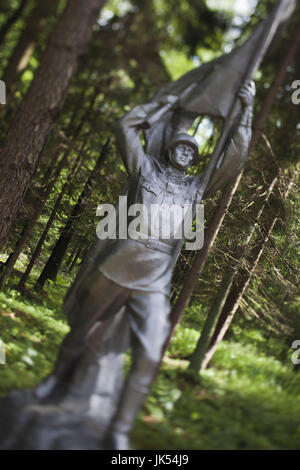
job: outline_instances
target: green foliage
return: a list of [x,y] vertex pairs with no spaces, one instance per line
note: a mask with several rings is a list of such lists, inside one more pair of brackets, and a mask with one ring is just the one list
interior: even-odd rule
[[11,390],[18,388],[29,388],[34,386],[43,378],[50,373],[53,367],[60,343],[67,332],[68,328],[65,322],[58,318],[54,312],[46,307],[42,307],[40,303],[35,304],[31,301],[26,300],[17,291],[10,291],[0,294],[0,339],[5,343],[6,349],[6,364],[0,366],[0,396],[4,396]]
[[170,355],[175,355],[181,357],[186,357],[192,354],[195,347],[200,334],[193,329],[189,328],[185,328],[179,325],[176,330],[175,334],[173,336],[168,350]]
[[[164,449],[300,449],[300,385],[298,377],[291,369],[270,356],[266,356],[255,343],[243,346],[239,343],[223,342],[213,360],[213,367],[201,374],[201,381],[190,380],[188,374],[182,372],[183,363],[178,369],[171,368],[167,360],[148,401],[141,419],[133,434],[137,448]],[[169,400],[166,395],[168,389]],[[165,403],[170,403],[166,408]]]
[[[299,259],[300,248],[299,199],[299,137],[298,110],[290,101],[291,82],[299,78],[299,58],[288,67],[286,81],[278,93],[268,122],[251,156],[241,184],[223,224],[188,308],[170,344],[164,364],[133,433],[136,448],[175,449],[300,449],[300,390],[298,374],[291,368],[292,339],[300,338]],[[274,3],[268,0],[259,2],[250,22],[248,17],[255,2],[239,2],[232,0],[189,1],[185,0],[109,0],[103,10],[87,54],[81,58],[80,67],[72,82],[63,108],[39,160],[39,165],[28,190],[19,216],[1,255],[2,263],[13,250],[27,219],[31,220],[37,203],[55,171],[55,166],[68,151],[68,158],[44,205],[43,210],[7,284],[8,288],[0,294],[0,338],[6,345],[7,365],[0,365],[0,397],[17,388],[33,387],[51,371],[61,342],[68,329],[61,307],[63,298],[87,249],[95,238],[96,208],[102,202],[115,202],[127,178],[112,135],[114,122],[134,105],[147,102],[155,91],[166,82],[177,78],[189,70],[230,50],[235,43],[245,39]],[[276,215],[278,220],[225,340],[220,344],[208,370],[199,375],[186,370],[188,358],[193,352],[220,279],[250,232],[270,181],[275,174],[279,174],[280,184],[264,210],[264,218],[255,228],[251,248],[255,246],[269,219]],[[74,207],[105,143],[111,137],[109,152],[93,182],[90,195],[82,204],[80,214],[72,223],[73,236],[56,280],[47,282],[44,291],[36,292],[35,283]],[[49,33],[62,12],[66,1],[59,1],[57,12],[50,17],[38,38],[36,47],[7,106],[1,109],[2,126],[0,136],[2,140],[39,66]],[[255,108],[257,112],[277,72],[277,67],[285,50],[275,45],[256,77],[257,93]],[[221,124],[204,118],[189,131],[199,139],[203,165],[192,170],[197,173],[202,171],[220,133]],[[22,296],[15,289],[66,183],[66,190],[58,207],[52,224]],[[24,13],[8,33],[0,50],[0,66],[2,73],[17,43],[34,2],[29,1]],[[188,254],[180,257],[175,273],[174,291],[178,295],[194,257]],[[0,29],[20,3],[16,0],[0,5]],[[205,206],[206,226],[216,204],[216,200],[207,200]],[[68,182],[68,176],[81,151],[83,158]],[[283,196],[293,174],[295,179],[288,198]],[[72,270],[69,261],[79,249],[80,253]],[[238,261],[247,269],[245,257]],[[299,13],[295,13],[293,22],[299,21]],[[291,30],[289,26],[284,33],[287,37]],[[128,356],[125,362],[128,370],[130,361]]]

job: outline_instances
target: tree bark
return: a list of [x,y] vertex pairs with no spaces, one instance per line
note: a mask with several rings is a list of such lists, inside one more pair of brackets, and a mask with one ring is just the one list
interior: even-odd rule
[[179,295],[176,303],[171,313],[171,326],[172,330],[170,335],[170,339],[176,326],[180,320],[189,302],[192,295],[200,274],[204,267],[209,254],[229,207],[240,180],[241,178],[241,172],[236,180],[225,188],[220,198],[216,209],[212,217],[209,225],[205,233],[205,238],[203,248],[196,254],[191,268],[188,274],[184,285]]
[[0,285],[0,289],[4,289],[3,288],[7,280],[10,275],[17,260],[29,238],[38,219],[43,209],[44,205],[50,194],[55,184],[58,179],[62,169],[64,168],[68,159],[69,154],[71,150],[67,150],[64,154],[52,178],[36,204],[35,210],[22,233],[22,235],[17,244],[13,252],[5,264],[5,270],[1,276]]
[[79,248],[76,253],[72,262],[69,268],[70,273],[71,272],[77,261],[79,257],[82,252],[82,248]]
[[240,281],[234,285],[228,295],[223,309],[220,316],[213,336],[211,341],[212,345],[200,364],[200,370],[206,369],[216,350],[219,344],[223,339],[230,326],[236,312],[239,306],[239,303],[245,291],[248,286],[257,265],[260,259],[270,235],[278,218],[274,217],[267,225],[266,230],[259,242],[254,246],[248,259],[248,270],[243,269],[239,273],[241,277]]
[[233,286],[240,261],[244,259],[247,253],[248,247],[266,205],[275,187],[279,177],[275,176],[266,191],[266,195],[263,203],[261,207],[258,211],[255,220],[250,229],[250,232],[246,238],[244,243],[232,257],[235,261],[233,265],[228,268],[225,273],[217,294],[216,299],[213,303],[207,317],[200,337],[191,359],[190,368],[196,371],[203,370],[203,365],[205,356],[210,344],[212,344],[215,333],[214,331],[219,323],[227,304],[227,298],[229,298],[235,290],[235,284]]
[[[242,176],[242,171],[237,177],[234,182],[225,188],[219,199],[217,207],[212,217],[209,225],[206,231],[204,245],[201,251],[196,254],[192,267],[187,278],[184,286],[171,313],[171,332],[165,346],[166,348],[177,325],[183,314],[185,309],[188,305],[196,284],[203,269],[218,232],[238,186]],[[266,122],[275,99],[277,91],[285,79],[287,67],[292,61],[296,55],[299,48],[300,34],[300,25],[298,22],[291,37],[287,42],[286,47],[287,53],[283,56],[271,86],[262,104],[261,109],[254,122],[253,127],[253,133],[249,149],[249,155]]]
[[27,19],[25,27],[21,34],[17,44],[10,57],[3,74],[3,79],[7,87],[7,93],[11,92],[18,82],[18,78],[26,67],[34,51],[38,37],[40,33],[46,24],[48,17],[56,10],[58,2],[57,0],[44,0],[42,1],[38,1]]
[[[0,285],[0,289],[2,289],[11,273],[16,262],[20,254],[28,240],[40,215],[53,187],[58,179],[62,170],[66,166],[71,150],[72,152],[72,146],[70,145],[64,152],[62,157],[53,173],[53,166],[55,165],[57,158],[56,154],[58,150],[54,150],[50,164],[42,179],[42,187],[47,184],[46,188],[42,193],[39,200],[37,202],[34,213],[24,228],[15,248],[5,263],[5,268],[1,276]],[[82,115],[78,124],[72,134],[72,140],[75,141],[79,136],[87,117],[92,110],[99,92],[98,88],[96,88],[93,94],[88,107]],[[75,119],[75,112],[73,114],[66,130],[67,135],[70,135]],[[78,107],[79,103],[76,104],[73,112],[78,111]],[[53,176],[51,177],[52,172]]]
[[14,119],[10,128],[1,153],[0,176],[1,195],[0,200],[0,219],[2,223],[0,227],[0,247],[2,246],[17,215],[26,189],[36,167],[40,153],[63,104],[71,80],[77,68],[80,56],[85,52],[92,34],[93,27],[105,0],[69,0],[61,18],[51,35],[40,65],[19,110]]
[[182,256],[182,253],[176,265],[176,270],[173,277],[172,282],[172,289],[170,297],[170,302],[172,306],[175,302],[176,298],[180,289],[184,283],[184,280],[192,264],[192,263],[195,253],[196,252],[192,251],[191,252],[184,256]]
[[226,299],[232,285],[234,277],[235,271],[229,268],[224,276],[215,299],[210,308],[199,339],[190,361],[189,368],[197,372],[201,369],[201,365],[203,361],[209,345],[212,333],[220,315],[224,306]]
[[11,14],[3,26],[1,27],[0,32],[0,44],[2,44],[4,40],[6,35],[15,22],[21,17],[22,13],[28,2],[28,0],[21,0],[19,5],[17,9]]
[[69,255],[68,260],[66,262],[66,266],[69,270],[70,268],[70,267],[73,261],[75,255],[78,250],[77,246],[74,246],[70,254]]
[[[214,332],[211,337],[209,348],[198,369],[203,370],[207,368],[219,344],[223,339],[230,326],[239,305],[241,299],[251,279],[253,273],[262,253],[269,236],[277,220],[276,216],[268,225],[262,240],[252,251],[250,258],[250,267],[248,271],[242,269],[239,273],[239,280],[234,279],[233,286],[229,293],[222,311],[220,315]],[[264,105],[256,120],[255,136],[262,130],[265,117],[270,110],[275,99],[278,88],[283,82],[286,75],[286,71],[287,67],[295,57],[300,45],[300,24],[298,24],[289,42],[289,47],[288,52],[283,58],[281,62],[276,75],[264,102]],[[254,225],[246,241],[247,247],[255,229]],[[290,182],[284,197],[288,195],[292,182]],[[259,212],[256,221],[261,217],[264,205]],[[272,185],[269,189],[269,193],[265,202],[266,203],[270,193],[273,190]]]
[[103,148],[94,168],[91,173],[81,193],[75,206],[74,206],[66,224],[62,231],[60,236],[56,243],[54,248],[43,270],[38,279],[36,284],[38,288],[42,288],[47,279],[55,280],[59,269],[69,245],[69,244],[74,233],[74,227],[73,229],[74,220],[78,219],[82,211],[83,202],[90,196],[92,189],[92,183],[99,170],[103,163],[108,151],[110,139],[108,139]]
[[79,152],[72,168],[71,169],[60,193],[56,200],[50,216],[44,229],[42,234],[29,262],[25,272],[21,278],[17,288],[21,291],[24,289],[25,284],[34,265],[39,256],[41,249],[49,231],[57,212],[59,206],[63,198],[69,187],[70,183],[76,174],[84,157],[84,150],[86,143],[87,137],[83,142],[81,148]]

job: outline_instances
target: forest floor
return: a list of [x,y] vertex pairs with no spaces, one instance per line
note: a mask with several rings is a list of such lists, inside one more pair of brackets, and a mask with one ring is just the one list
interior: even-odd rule
[[[244,332],[237,331],[236,336],[222,343],[214,357],[211,367],[200,375],[191,374],[186,369],[188,362],[184,357],[194,347],[198,337],[197,330],[184,323],[178,329],[167,354],[156,382],[132,434],[132,441],[135,449],[300,449],[300,386],[299,375],[293,371],[291,359],[279,360],[275,353],[278,349],[272,340],[266,341],[262,334],[255,329]],[[10,287],[0,294],[0,339],[6,344],[6,364],[0,365],[0,396],[4,396],[13,389],[33,387],[51,371],[61,342],[68,329],[61,307],[61,300],[66,287],[66,281],[59,277],[56,283],[47,287],[47,297],[36,293],[30,297],[25,297]],[[193,316],[198,308],[193,306]]]

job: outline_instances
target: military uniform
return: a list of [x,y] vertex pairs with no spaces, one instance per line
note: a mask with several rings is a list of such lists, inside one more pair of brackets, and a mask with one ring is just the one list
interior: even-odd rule
[[[89,333],[94,324],[118,312],[122,306],[126,305],[132,336],[131,345],[133,349],[133,364],[122,393],[121,398],[114,421],[114,432],[126,435],[132,426],[136,415],[147,395],[161,357],[162,349],[169,332],[169,317],[170,309],[169,298],[172,272],[184,240],[174,238],[174,233],[183,220],[175,220],[169,240],[152,237],[151,228],[147,239],[119,239],[105,241],[105,248],[93,257],[91,273],[76,283],[75,296],[78,302],[76,313],[71,319],[71,331],[64,340],[54,373],[63,376],[69,357],[77,357],[84,348]],[[161,207],[175,204],[183,207],[190,203],[194,209],[204,196],[201,186],[202,176],[187,176],[183,171],[177,170],[166,163],[162,164],[145,153],[139,137],[141,128],[149,113],[154,110],[157,104],[151,104],[135,107],[118,122],[117,137],[120,152],[130,177],[127,196],[128,206],[139,203],[150,209],[154,203]],[[217,172],[206,193],[219,187],[234,175],[233,168],[236,173],[245,159],[250,136],[248,127],[244,125],[236,135],[230,144],[222,164],[223,170],[228,173],[227,178]]]

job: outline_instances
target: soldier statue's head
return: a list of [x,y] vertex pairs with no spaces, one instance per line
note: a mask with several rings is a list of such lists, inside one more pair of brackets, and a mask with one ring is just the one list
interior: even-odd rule
[[171,140],[167,148],[168,152],[168,157],[171,165],[180,170],[183,171],[187,170],[190,166],[198,164],[199,159],[199,155],[198,146],[196,141],[193,137],[188,134],[184,133],[177,133]]

